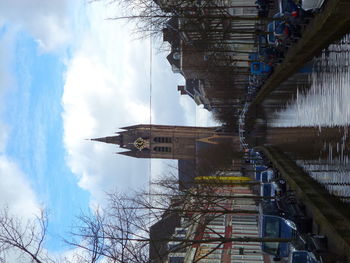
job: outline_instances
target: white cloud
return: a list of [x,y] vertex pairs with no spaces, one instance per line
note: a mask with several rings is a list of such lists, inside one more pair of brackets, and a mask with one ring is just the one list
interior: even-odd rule
[[64,0],[52,0],[48,1],[36,0],[0,0],[0,26],[1,26],[8,22],[26,30],[34,37],[43,51],[52,51],[65,45],[70,38],[70,31],[68,14],[70,11],[68,8],[68,3],[72,1]]
[[[104,199],[104,192],[115,188],[135,185],[144,182],[146,178],[136,178],[140,175],[140,171],[146,169],[146,161],[135,160],[131,161],[127,157],[114,155],[115,147],[84,140],[85,139],[110,135],[124,125],[149,122],[149,112],[148,101],[144,99],[147,89],[139,86],[147,80],[147,63],[148,59],[147,42],[134,42],[127,36],[128,27],[119,28],[117,24],[104,20],[108,16],[100,2],[86,7],[90,24],[89,28],[82,28],[80,36],[76,36],[78,43],[70,61],[68,62],[62,103],[64,110],[63,116],[64,126],[64,143],[67,153],[67,162],[73,173],[79,177],[79,186],[90,191],[93,197],[93,201]],[[137,56],[138,63],[135,67],[129,63],[134,60],[136,50],[142,50]]]
[[0,182],[1,180],[0,189],[1,196],[0,203],[0,207],[8,206],[10,211],[10,212],[14,214],[20,218],[31,218],[38,214],[40,207],[34,192],[22,171],[20,169],[15,163],[4,156],[0,154]]
[[[141,123],[149,123],[149,40],[135,41],[130,33],[133,26],[122,21],[111,21],[105,19],[114,16],[117,11],[111,5],[106,7],[100,1],[86,6],[86,16],[84,21],[80,21],[79,33],[75,37],[75,47],[71,60],[67,62],[64,91],[62,99],[64,128],[64,143],[67,153],[67,163],[74,174],[78,176],[80,186],[91,193],[93,202],[102,202],[106,190],[117,189],[126,191],[130,188],[135,188],[147,185],[151,166],[152,170],[152,176],[157,176],[170,169],[168,164],[161,161],[153,161],[150,167],[149,160],[141,160],[114,154],[118,150],[116,146],[83,140],[85,139],[110,135],[121,127]],[[196,123],[196,105],[190,98],[182,98],[177,91],[177,85],[182,78],[172,73],[164,54],[154,52],[153,63],[152,123],[179,125],[205,125],[207,113],[198,113],[198,123]]]

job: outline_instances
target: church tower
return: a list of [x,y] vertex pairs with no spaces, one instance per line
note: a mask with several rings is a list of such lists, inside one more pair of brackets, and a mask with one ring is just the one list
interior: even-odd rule
[[119,147],[129,150],[119,154],[121,154],[138,158],[156,158],[167,159],[192,160],[196,158],[196,145],[200,142],[207,144],[217,144],[218,141],[224,138],[232,140],[233,136],[230,134],[224,134],[216,131],[217,127],[202,127],[180,126],[158,125],[151,125],[141,124],[121,128],[122,131],[113,136],[92,139],[92,140],[119,145]]

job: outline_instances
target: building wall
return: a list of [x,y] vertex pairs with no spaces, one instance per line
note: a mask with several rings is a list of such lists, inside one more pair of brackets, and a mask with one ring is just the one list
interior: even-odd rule
[[[223,214],[217,211],[224,208],[230,210],[241,209],[259,212],[253,199],[236,199],[228,198],[210,206],[209,208],[216,212],[203,214],[201,220],[187,228],[187,238],[198,240],[205,240],[223,237],[229,238],[248,237],[259,237],[258,224],[258,214],[244,213],[227,213]],[[187,248],[186,252],[182,254],[184,262],[192,262],[225,263],[234,262],[239,263],[243,262],[248,263],[255,263],[264,262],[264,258],[259,242],[231,242],[221,243],[217,241],[205,243],[194,244]],[[252,195],[252,191],[247,187],[219,187],[215,193],[223,196],[248,195]],[[193,216],[201,217],[198,214]],[[169,255],[170,259],[174,254]]]

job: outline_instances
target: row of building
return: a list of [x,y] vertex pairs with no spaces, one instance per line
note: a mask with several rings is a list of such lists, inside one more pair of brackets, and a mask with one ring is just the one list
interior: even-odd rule
[[[228,186],[210,187],[211,196],[208,200],[208,191],[204,191],[199,195],[193,195],[187,198],[192,200],[181,207],[182,212],[174,212],[174,210],[170,209],[164,213],[162,219],[152,226],[150,230],[150,256],[151,262],[164,262],[173,263],[194,262],[227,263],[232,262],[239,263],[243,262],[248,263],[269,262],[269,257],[266,257],[261,250],[261,244],[258,240],[259,236],[259,218],[257,206],[253,197],[254,195],[249,186]],[[246,240],[250,238],[257,240]]]
[[170,52],[167,59],[174,73],[180,73],[185,79],[185,85],[178,86],[179,93],[189,95],[197,105],[202,105],[210,111],[229,106],[239,106],[244,97],[249,75],[249,54],[255,50],[255,42],[257,35],[257,28],[259,24],[255,0],[217,0],[179,1],[157,0],[156,3],[159,7],[168,17],[164,22],[164,26],[162,30],[163,40],[169,44]]

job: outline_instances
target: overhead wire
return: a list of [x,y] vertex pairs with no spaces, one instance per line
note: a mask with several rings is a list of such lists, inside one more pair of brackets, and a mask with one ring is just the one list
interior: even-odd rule
[[[150,34],[149,39],[149,126],[150,124],[149,132],[150,136],[149,137],[150,142],[149,143],[149,147],[151,147],[152,129],[152,99],[153,77],[152,79],[153,71],[153,45],[152,34]],[[148,187],[149,203],[153,202],[152,201],[151,199],[152,187],[152,158],[150,155],[149,162],[149,170]],[[151,211],[149,211],[149,225],[151,221]],[[152,23],[150,23],[150,32],[152,32]],[[151,153],[151,148],[150,151]]]

